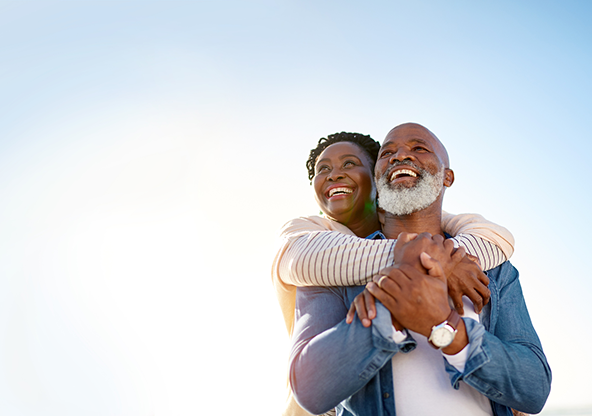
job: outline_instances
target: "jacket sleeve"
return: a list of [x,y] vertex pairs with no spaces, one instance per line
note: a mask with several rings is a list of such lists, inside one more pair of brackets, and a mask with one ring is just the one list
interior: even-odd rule
[[290,363],[290,382],[295,398],[304,409],[314,414],[319,414],[333,408],[360,389],[399,351],[410,351],[416,346],[415,341],[409,336],[399,343],[394,341],[390,313],[377,301],[377,315],[370,328],[364,327],[357,318],[350,324],[344,323],[347,310],[346,303],[341,293],[348,289],[307,287],[298,289],[297,300],[297,319],[292,340]]
[[551,372],[540,342],[529,316],[518,278],[518,271],[507,261],[490,276],[490,285],[498,285],[497,290],[492,290],[492,297],[497,296],[487,307],[490,314],[483,314],[484,318],[483,324],[470,319],[464,319],[469,339],[469,354],[463,374],[446,361],[446,370],[451,378],[452,386],[457,389],[461,380],[478,390],[494,402],[527,413],[537,413],[541,411],[550,392]]

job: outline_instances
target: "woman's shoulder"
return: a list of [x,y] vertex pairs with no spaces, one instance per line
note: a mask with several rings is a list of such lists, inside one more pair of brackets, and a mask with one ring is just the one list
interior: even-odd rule
[[334,231],[346,234],[354,235],[352,231],[342,224],[325,217],[317,216],[309,216],[305,217],[298,217],[287,222],[281,229],[281,235],[287,237],[310,232]]

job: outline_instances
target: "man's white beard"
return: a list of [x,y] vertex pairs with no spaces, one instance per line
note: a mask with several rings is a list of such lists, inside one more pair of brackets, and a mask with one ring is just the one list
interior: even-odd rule
[[431,205],[436,200],[443,188],[444,166],[440,171],[433,175],[423,169],[419,169],[413,165],[420,173],[419,178],[415,186],[408,188],[401,185],[392,184],[387,179],[390,175],[390,170],[384,175],[378,179],[376,183],[378,194],[378,203],[379,207],[392,214],[397,216],[410,214],[424,209]]

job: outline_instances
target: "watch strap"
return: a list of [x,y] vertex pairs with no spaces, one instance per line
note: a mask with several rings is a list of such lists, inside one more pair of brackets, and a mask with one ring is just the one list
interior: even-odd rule
[[456,330],[458,329],[458,325],[460,321],[461,317],[460,316],[455,309],[452,309],[449,315],[446,320],[448,324]]

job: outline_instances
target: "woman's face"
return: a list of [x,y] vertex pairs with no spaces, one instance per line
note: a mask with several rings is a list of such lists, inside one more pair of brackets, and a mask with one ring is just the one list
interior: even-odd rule
[[315,165],[315,175],[313,179],[316,200],[322,211],[329,217],[345,225],[353,221],[359,221],[369,214],[374,214],[376,210],[376,190],[373,178],[372,162],[366,152],[356,144],[349,142],[341,142],[328,146],[319,156]]

